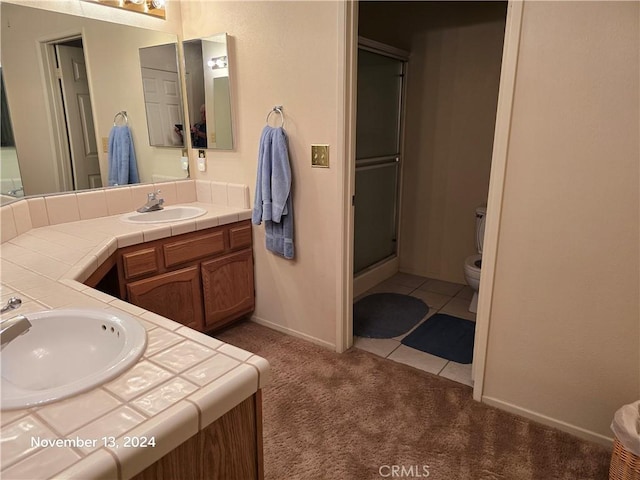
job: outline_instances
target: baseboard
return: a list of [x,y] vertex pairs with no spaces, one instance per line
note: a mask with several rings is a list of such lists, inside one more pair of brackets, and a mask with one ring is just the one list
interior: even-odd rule
[[333,351],[336,351],[336,345],[332,343],[325,341],[293,329],[288,328],[283,326],[261,318],[254,315],[252,315],[250,320],[256,323],[272,329],[295,337],[300,338]]
[[541,414],[491,397],[483,396],[481,401],[486,404],[529,419],[537,422],[563,431],[585,440],[597,443],[611,449],[613,444],[613,438],[605,436],[589,430],[584,429],[568,423]]
[[371,288],[397,273],[399,268],[399,260],[397,256],[391,259],[373,267],[354,277],[353,284],[353,295],[355,299]]

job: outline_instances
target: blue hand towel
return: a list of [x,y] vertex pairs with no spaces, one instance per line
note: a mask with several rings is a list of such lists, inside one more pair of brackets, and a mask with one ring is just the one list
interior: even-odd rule
[[128,126],[124,125],[112,127],[109,136],[108,159],[109,166],[108,181],[109,186],[139,183],[139,179],[134,147],[130,130]]
[[294,259],[293,228],[293,208],[291,196],[292,177],[289,159],[286,133],[282,127],[274,127],[266,126],[262,132],[260,142],[255,197],[254,206],[252,214],[252,221],[256,226],[265,221],[266,245],[267,249],[288,259]]

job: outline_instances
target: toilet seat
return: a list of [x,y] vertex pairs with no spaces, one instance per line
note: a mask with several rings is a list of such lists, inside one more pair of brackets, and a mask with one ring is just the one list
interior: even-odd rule
[[481,262],[482,256],[483,255],[478,254],[472,255],[466,258],[464,265],[464,269],[467,274],[471,276],[479,279],[480,276],[481,268],[476,265],[476,262]]

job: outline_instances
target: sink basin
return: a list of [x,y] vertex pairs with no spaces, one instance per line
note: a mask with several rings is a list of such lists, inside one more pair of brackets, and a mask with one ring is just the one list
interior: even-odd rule
[[121,220],[130,223],[161,223],[185,220],[198,217],[205,214],[207,211],[203,208],[191,206],[169,206],[161,210],[142,213],[136,212],[128,213],[121,217]]
[[114,378],[134,365],[144,352],[147,342],[145,329],[136,319],[123,313],[113,314],[103,310],[83,309],[61,309],[25,314],[33,326],[29,330],[6,345],[0,353],[1,365],[1,409],[6,410],[30,407],[50,403],[89,390]]

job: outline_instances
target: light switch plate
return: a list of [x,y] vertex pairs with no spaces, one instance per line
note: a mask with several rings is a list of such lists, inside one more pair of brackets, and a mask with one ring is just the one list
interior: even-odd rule
[[311,161],[312,167],[318,167],[329,168],[329,145],[323,144],[318,144],[314,145],[311,145]]
[[102,137],[102,145],[103,151],[104,153],[108,153],[108,137]]

